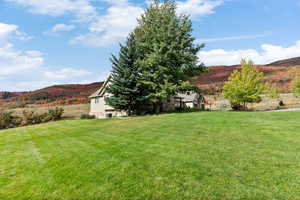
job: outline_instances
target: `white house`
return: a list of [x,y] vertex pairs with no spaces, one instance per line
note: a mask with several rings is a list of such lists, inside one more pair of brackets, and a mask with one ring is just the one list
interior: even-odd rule
[[[97,119],[98,118],[102,118],[121,117],[127,116],[127,113],[125,111],[117,110],[110,106],[106,104],[105,99],[105,98],[109,96],[111,94],[106,93],[106,88],[110,83],[110,78],[108,78],[102,86],[102,87],[89,97],[90,99],[90,115],[95,115]],[[197,93],[192,92],[188,92],[185,94],[178,94],[163,104],[163,111],[173,111],[179,108],[187,108],[204,109],[204,97],[201,95]]]

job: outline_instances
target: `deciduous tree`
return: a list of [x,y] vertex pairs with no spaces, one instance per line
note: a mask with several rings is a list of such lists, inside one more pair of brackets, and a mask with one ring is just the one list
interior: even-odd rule
[[242,70],[237,70],[232,73],[223,88],[223,93],[225,98],[229,99],[230,103],[232,104],[233,108],[243,108],[245,111],[247,108],[247,103],[258,102],[261,100],[260,94],[264,91],[265,85],[263,81],[265,75],[257,69],[254,65],[252,61],[241,60]]
[[290,85],[292,91],[296,97],[300,97],[300,75],[296,75],[292,81],[291,83],[291,87]]

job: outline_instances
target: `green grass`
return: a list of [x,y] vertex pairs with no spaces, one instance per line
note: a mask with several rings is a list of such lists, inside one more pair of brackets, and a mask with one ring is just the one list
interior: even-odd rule
[[63,121],[28,127],[0,131],[0,199],[23,200],[85,200],[154,199],[158,200],[173,199],[184,199],[188,200],[199,199],[207,200],[212,199],[269,199],[300,199],[300,112],[260,113],[205,112],[173,114],[132,118],[119,119],[80,121]]

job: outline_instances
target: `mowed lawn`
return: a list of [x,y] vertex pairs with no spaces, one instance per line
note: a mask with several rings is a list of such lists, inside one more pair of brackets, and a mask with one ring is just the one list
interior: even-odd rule
[[255,200],[264,199],[300,199],[300,112],[257,113],[213,112],[198,112],[194,113],[174,114],[119,119],[62,121],[34,126],[0,131],[0,200],[87,200],[152,199],[161,200],[170,199],[174,200],[181,199],[191,200],[196,199],[208,200],[213,199],[251,199]]

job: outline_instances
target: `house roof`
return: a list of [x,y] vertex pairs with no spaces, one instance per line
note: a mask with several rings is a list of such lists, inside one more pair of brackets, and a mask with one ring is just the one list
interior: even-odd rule
[[110,80],[111,76],[109,76],[102,86],[100,86],[102,87],[90,96],[88,97],[90,98],[94,98],[103,96],[105,92],[105,88],[106,88]]

